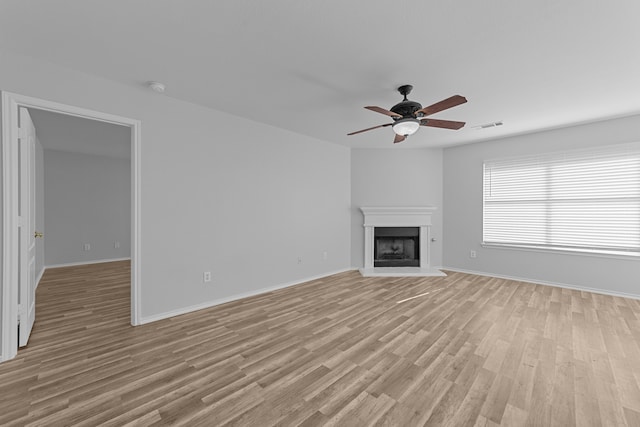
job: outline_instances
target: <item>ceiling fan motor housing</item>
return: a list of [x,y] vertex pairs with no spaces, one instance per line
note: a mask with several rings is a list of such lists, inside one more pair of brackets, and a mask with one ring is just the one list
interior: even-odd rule
[[403,85],[398,88],[398,92],[404,97],[403,101],[393,106],[390,110],[391,111],[402,116],[402,118],[392,118],[396,121],[408,118],[415,118],[415,112],[423,108],[421,104],[407,99],[407,95],[412,91],[413,87],[412,85]]
[[402,116],[402,118],[394,118],[395,121],[400,120],[403,118],[415,118],[415,112],[422,109],[422,105],[417,102],[407,100],[399,103],[393,106],[390,110],[391,111]]

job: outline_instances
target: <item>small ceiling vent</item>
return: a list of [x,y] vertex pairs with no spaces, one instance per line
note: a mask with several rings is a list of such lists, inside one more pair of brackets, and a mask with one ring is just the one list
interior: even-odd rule
[[503,125],[503,122],[501,121],[495,121],[497,122],[493,122],[477,126],[473,127],[475,129],[484,129],[501,126]]
[[152,90],[158,93],[164,93],[166,89],[166,87],[163,83],[155,81],[149,81],[148,83],[147,81],[147,86]]

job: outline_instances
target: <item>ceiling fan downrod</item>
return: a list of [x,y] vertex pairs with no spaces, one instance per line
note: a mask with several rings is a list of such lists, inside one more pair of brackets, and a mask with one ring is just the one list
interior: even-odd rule
[[402,95],[404,96],[404,97],[403,101],[407,101],[407,95],[412,91],[413,87],[412,85],[403,85],[398,88],[398,92]]

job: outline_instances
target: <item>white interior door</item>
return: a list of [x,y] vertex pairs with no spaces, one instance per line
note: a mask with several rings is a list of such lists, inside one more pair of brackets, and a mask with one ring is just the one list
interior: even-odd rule
[[35,242],[36,235],[35,224],[35,152],[36,132],[27,108],[19,107],[19,223],[19,306],[19,347],[27,345],[35,319],[35,259],[36,255]]

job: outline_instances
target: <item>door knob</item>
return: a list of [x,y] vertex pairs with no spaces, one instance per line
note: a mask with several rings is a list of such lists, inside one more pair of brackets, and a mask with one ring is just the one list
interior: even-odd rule
[[34,238],[41,238],[43,237],[43,233],[41,232],[35,231],[34,234]]

